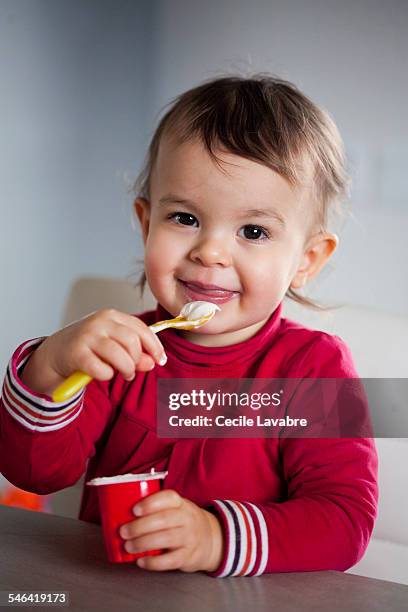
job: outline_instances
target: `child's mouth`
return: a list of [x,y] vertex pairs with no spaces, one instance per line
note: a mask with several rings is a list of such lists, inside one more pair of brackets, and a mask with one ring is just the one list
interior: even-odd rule
[[215,303],[224,303],[239,295],[239,292],[220,289],[207,289],[190,282],[186,282],[178,279],[182,286],[186,297],[190,300],[203,300]]

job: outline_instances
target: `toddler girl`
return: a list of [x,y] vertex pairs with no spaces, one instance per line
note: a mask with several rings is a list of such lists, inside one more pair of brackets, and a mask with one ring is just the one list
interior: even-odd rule
[[[24,489],[44,495],[72,485],[86,472],[86,479],[130,472],[168,471],[163,490],[139,502],[134,509],[135,519],[120,529],[129,553],[161,548],[164,554],[138,559],[138,565],[149,570],[205,571],[212,576],[259,575],[266,572],[345,570],[362,558],[372,532],[377,510],[377,456],[373,438],[296,439],[292,438],[209,438],[169,439],[156,436],[156,398],[158,378],[357,378],[349,350],[340,338],[305,327],[280,315],[285,295],[309,306],[314,304],[297,291],[318,274],[336,248],[339,238],[327,230],[328,213],[345,196],[347,183],[341,139],[331,119],[291,83],[264,75],[253,78],[227,77],[208,81],[177,98],[160,122],[151,143],[146,165],[136,184],[135,211],[140,222],[145,250],[144,274],[158,303],[156,309],[133,316],[111,308],[98,311],[50,335],[25,342],[14,351],[5,377],[0,412],[0,469],[7,479]],[[205,325],[193,331],[166,329],[158,337],[147,327],[157,321],[177,316],[185,303],[197,300],[213,301],[222,309]],[[51,392],[76,369],[88,373],[95,380],[69,400],[60,404],[51,401]],[[98,523],[100,518],[95,488],[84,487],[79,518]]]

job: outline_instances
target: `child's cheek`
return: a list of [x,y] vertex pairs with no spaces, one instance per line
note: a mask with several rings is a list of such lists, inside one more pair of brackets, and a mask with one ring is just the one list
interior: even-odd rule
[[157,243],[151,242],[146,248],[144,256],[144,267],[148,282],[152,291],[158,300],[162,293],[169,294],[174,293],[174,278],[177,268],[178,255],[173,243],[173,249],[170,241],[162,240]]
[[146,252],[144,262],[145,272],[150,286],[153,292],[155,293],[154,289],[159,285],[163,274],[162,263],[159,258],[154,256],[154,253],[151,257]]

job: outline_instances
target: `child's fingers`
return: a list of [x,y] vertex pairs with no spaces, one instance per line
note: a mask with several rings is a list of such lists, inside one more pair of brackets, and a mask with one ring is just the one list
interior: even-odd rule
[[146,354],[147,353],[142,353],[139,361],[137,364],[136,369],[139,371],[148,371],[152,370],[155,366],[155,362],[151,356]]
[[118,343],[109,337],[98,339],[98,342],[92,347],[92,351],[104,362],[110,365],[115,369],[119,371],[126,380],[130,380],[134,377],[135,369],[135,364],[128,352]]
[[173,508],[180,508],[184,502],[184,498],[176,491],[172,489],[164,489],[160,491],[152,494],[138,502],[133,508],[133,512],[136,516],[140,516]]
[[87,347],[83,352],[77,366],[80,370],[90,375],[92,378],[103,381],[109,380],[114,376],[114,371],[112,367],[107,363],[99,358],[91,349]]
[[165,355],[164,347],[159,339],[147,325],[140,319],[129,314],[117,311],[115,313],[115,321],[134,330],[140,339],[142,346],[146,353],[150,354],[158,362],[163,355]]
[[152,571],[161,571],[172,570],[180,568],[184,560],[185,553],[183,549],[180,548],[163,554],[155,556],[145,556],[136,560],[138,566],[144,569]]
[[176,509],[168,509],[141,517],[139,517],[121,526],[120,531],[120,535],[124,540],[138,538],[147,534],[171,528],[183,527],[185,523],[185,515]]
[[[135,365],[139,364],[142,354],[142,344],[138,333],[132,329],[121,324],[114,322],[112,325],[110,336],[122,346],[130,355]],[[143,361],[149,370],[155,365],[155,359],[154,355],[149,355],[145,354]],[[159,357],[156,356],[156,361],[159,362]]]
[[124,545],[125,550],[130,553],[137,553],[157,549],[173,549],[181,547],[183,544],[184,530],[181,528],[177,528],[173,529],[167,529],[151,533],[126,541]]
[[130,355],[135,365],[139,362],[142,353],[141,344],[139,336],[130,329],[121,324],[114,322],[110,331],[110,337],[120,344]]

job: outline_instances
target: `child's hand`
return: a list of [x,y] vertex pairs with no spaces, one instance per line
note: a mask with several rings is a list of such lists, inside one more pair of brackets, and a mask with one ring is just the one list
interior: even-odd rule
[[153,556],[146,556],[136,561],[139,566],[149,570],[170,570],[179,569],[186,572],[205,571],[215,571],[221,562],[223,551],[223,539],[221,526],[216,517],[187,499],[180,496],[175,490],[167,489],[153,494],[138,502],[135,508],[140,509],[140,517],[121,527],[120,534],[126,541],[125,547],[128,552],[133,553],[156,549],[167,549],[161,555]]
[[96,312],[58,331],[44,340],[31,356],[24,369],[21,378],[24,383],[36,392],[50,394],[66,378],[75,371],[80,370],[101,381],[110,380],[114,374],[114,370],[118,370],[127,381],[134,377],[135,370],[148,371],[165,355],[164,349],[159,339],[141,319],[114,309],[104,309]]

